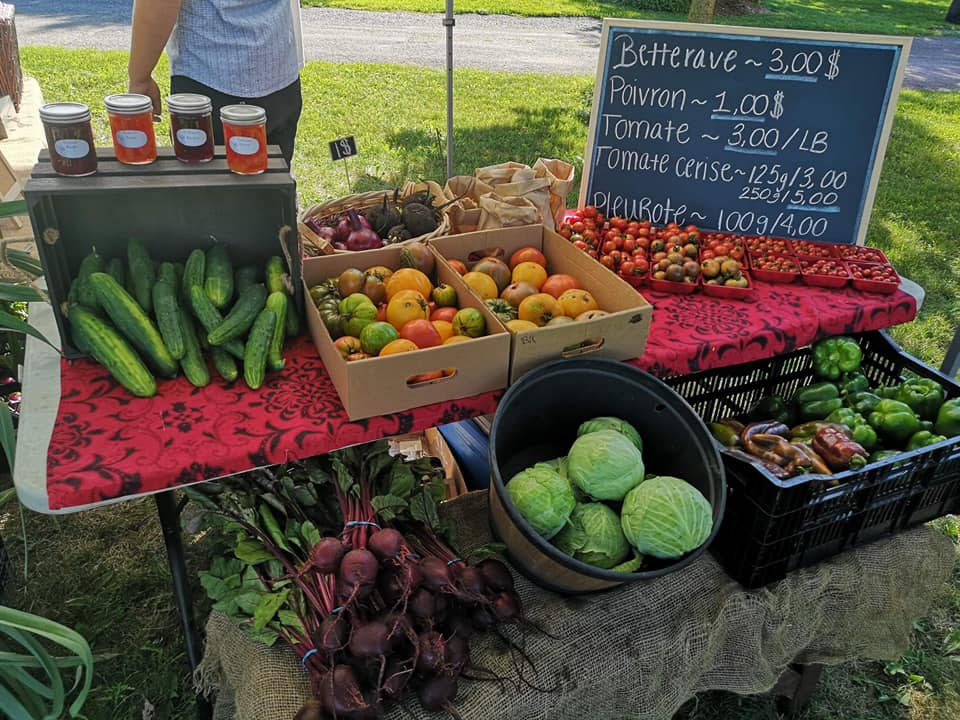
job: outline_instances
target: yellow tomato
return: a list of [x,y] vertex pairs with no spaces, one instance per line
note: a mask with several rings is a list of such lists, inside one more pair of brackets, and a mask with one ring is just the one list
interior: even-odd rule
[[477,294],[484,300],[498,298],[499,294],[499,290],[497,284],[491,276],[480,272],[468,272],[462,278],[465,283]]
[[529,321],[538,326],[544,326],[554,317],[564,314],[563,309],[557,299],[546,293],[539,293],[525,298],[518,307],[518,319]]
[[396,299],[412,299],[418,301],[427,302],[426,297],[416,290],[400,290],[394,294],[391,300]]
[[565,315],[574,318],[584,312],[599,309],[597,302],[594,298],[588,291],[580,289],[570,289],[562,293],[558,299]]
[[450,337],[454,335],[454,330],[453,325],[450,321],[434,320],[432,323],[440,335],[441,341],[445,341]]
[[448,345],[471,340],[470,336],[462,335],[453,335],[443,341],[442,345]]
[[507,322],[506,325],[507,329],[511,332],[520,332],[528,330],[537,329],[537,325],[531,321],[515,319]]
[[541,264],[528,261],[519,263],[513,270],[511,279],[513,283],[526,282],[535,287],[539,292],[547,278],[547,271]]
[[428,319],[429,313],[428,305],[422,299],[406,298],[394,298],[387,305],[386,320],[398,330],[409,321],[419,319]]
[[379,354],[380,357],[389,355],[418,350],[418,346],[410,340],[401,338],[392,341],[383,347]]
[[393,272],[393,273],[386,282],[386,291],[388,300],[392,300],[399,291],[407,289],[417,291],[425,298],[430,297],[433,287],[431,282],[427,276],[422,272],[414,268],[401,268]]

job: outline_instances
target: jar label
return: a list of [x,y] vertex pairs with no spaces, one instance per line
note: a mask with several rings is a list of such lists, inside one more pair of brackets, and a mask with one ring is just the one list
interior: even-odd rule
[[206,131],[199,129],[192,129],[189,128],[177,130],[176,135],[178,141],[182,144],[189,147],[198,147],[204,145],[207,141],[207,135]]
[[63,158],[72,159],[78,159],[86,157],[90,151],[90,147],[87,141],[80,139],[62,139],[55,141],[54,148],[57,154]]
[[116,132],[117,142],[120,146],[133,149],[143,147],[147,142],[147,136],[145,132],[138,130],[120,130]]
[[242,155],[253,155],[257,153],[260,147],[259,141],[255,138],[240,136],[232,136],[229,141],[229,147],[235,152]]

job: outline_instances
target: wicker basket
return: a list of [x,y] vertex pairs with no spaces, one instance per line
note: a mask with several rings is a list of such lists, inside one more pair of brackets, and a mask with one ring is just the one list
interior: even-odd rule
[[[299,221],[299,230],[301,235],[303,256],[308,257],[347,251],[335,250],[330,243],[316,234],[303,222],[308,219],[323,221],[337,217],[350,209],[362,211],[382,203],[384,195],[390,195],[392,190],[379,190],[350,195],[345,197],[310,206],[301,213]],[[408,181],[403,185],[398,194],[401,200],[423,190],[429,190],[434,196],[434,205],[444,205],[449,199],[437,183],[430,181],[416,183]],[[413,238],[405,242],[425,240],[450,234],[451,224],[446,208],[441,211],[438,227],[433,231]]]

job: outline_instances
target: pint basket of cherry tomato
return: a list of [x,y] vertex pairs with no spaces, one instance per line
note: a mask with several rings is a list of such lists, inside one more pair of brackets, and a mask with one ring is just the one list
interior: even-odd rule
[[837,250],[840,257],[845,260],[872,263],[880,263],[889,265],[889,261],[881,250],[871,247],[852,245],[838,245]]
[[791,283],[800,277],[800,269],[796,256],[775,254],[763,255],[756,255],[750,254],[751,273],[756,280],[774,283]]
[[891,265],[884,263],[870,263],[847,260],[845,264],[850,275],[853,287],[861,291],[885,294],[892,294],[898,289],[900,282],[899,276]]
[[844,262],[836,258],[803,256],[797,255],[802,275],[803,282],[808,285],[821,287],[838,288],[845,286],[848,282],[850,277]]
[[803,240],[791,240],[792,252],[798,256],[805,256],[815,258],[835,258],[839,257],[836,244]]

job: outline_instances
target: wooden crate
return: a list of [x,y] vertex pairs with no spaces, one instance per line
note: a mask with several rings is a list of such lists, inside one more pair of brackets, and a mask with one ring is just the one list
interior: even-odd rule
[[175,159],[171,148],[160,148],[157,162],[137,167],[117,162],[112,148],[97,148],[98,172],[83,178],[62,177],[53,172],[47,151],[43,151],[24,192],[65,354],[69,358],[82,356],[71,343],[62,308],[82,259],[94,248],[106,259],[116,256],[125,258],[128,239],[135,236],[143,241],[155,261],[183,261],[194,247],[208,248],[215,240],[226,244],[235,264],[263,264],[270,255],[284,255],[291,273],[298,311],[302,312],[301,264],[297,230],[296,185],[277,146],[269,146],[268,171],[256,176],[238,176],[228,170],[223,147],[218,147],[213,161],[201,164],[185,164]]

